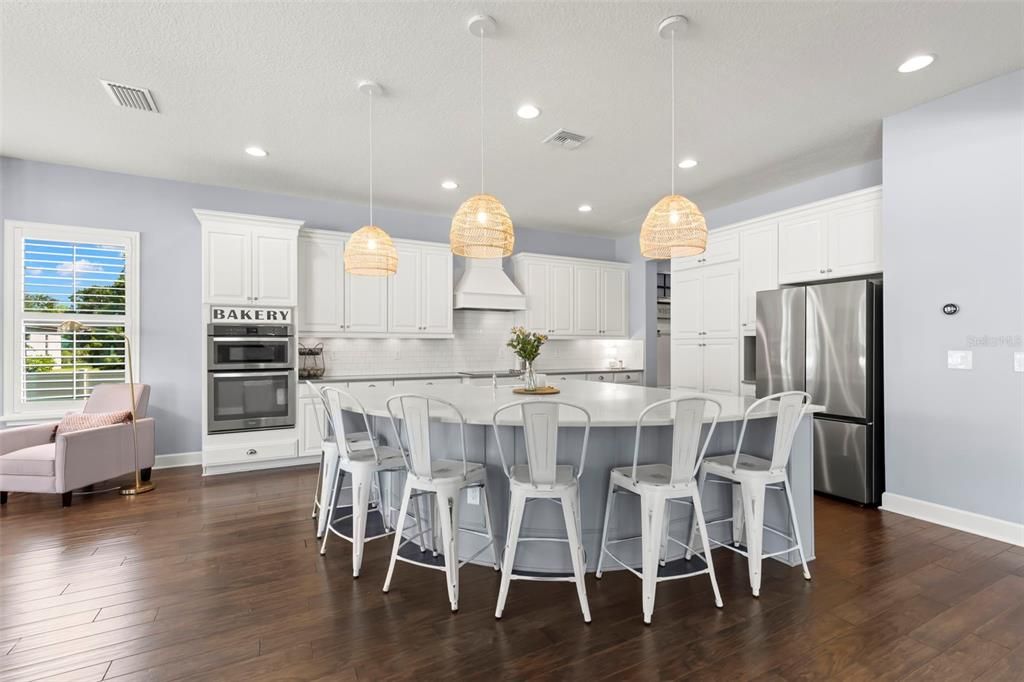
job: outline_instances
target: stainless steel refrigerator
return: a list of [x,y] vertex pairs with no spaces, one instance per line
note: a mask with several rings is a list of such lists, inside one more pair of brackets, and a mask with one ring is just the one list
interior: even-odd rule
[[786,288],[756,293],[756,395],[760,397],[785,390],[807,390],[813,403],[825,405],[825,411],[814,416],[814,490],[868,505],[880,504],[884,483],[884,466],[882,408],[882,280],[864,279]]

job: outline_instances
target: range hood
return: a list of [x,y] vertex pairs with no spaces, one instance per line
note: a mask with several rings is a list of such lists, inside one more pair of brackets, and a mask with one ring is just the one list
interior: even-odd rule
[[465,262],[465,270],[454,290],[454,309],[475,309],[508,311],[525,309],[525,297],[502,269],[502,258],[485,259],[467,258]]

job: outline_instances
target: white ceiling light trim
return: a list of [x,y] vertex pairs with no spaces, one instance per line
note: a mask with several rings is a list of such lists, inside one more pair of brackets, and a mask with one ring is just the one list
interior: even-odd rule
[[582,204],[578,207],[578,211],[582,213],[588,213],[592,211],[592,206],[588,204]]
[[680,169],[692,169],[698,165],[698,160],[691,158],[687,158],[682,160],[677,164]]
[[935,56],[931,54],[914,55],[902,63],[898,68],[898,73],[912,73],[923,69],[931,65],[935,61]]
[[541,111],[538,107],[532,104],[527,103],[522,105],[518,108],[516,113],[519,118],[526,120],[532,120],[540,116]]
[[268,152],[261,147],[257,146],[247,146],[244,151],[247,155],[257,158],[264,158],[268,156]]
[[446,190],[453,190],[458,188],[459,186],[457,182],[453,180],[448,179],[441,182],[441,187]]

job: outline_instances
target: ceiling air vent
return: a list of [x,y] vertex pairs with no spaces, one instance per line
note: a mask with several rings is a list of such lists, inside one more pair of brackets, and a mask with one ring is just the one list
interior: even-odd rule
[[544,139],[543,144],[551,144],[569,150],[574,150],[578,148],[589,139],[587,136],[576,133],[564,129],[560,129],[555,132]]
[[102,86],[116,105],[141,111],[159,113],[158,109],[151,93],[148,89],[130,86],[101,79]]

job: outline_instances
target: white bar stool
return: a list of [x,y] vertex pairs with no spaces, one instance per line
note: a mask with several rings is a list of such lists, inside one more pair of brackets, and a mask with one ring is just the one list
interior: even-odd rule
[[[325,468],[331,483],[326,515],[323,536],[320,554],[325,555],[329,535],[333,534],[352,542],[352,570],[354,579],[359,577],[365,542],[390,535],[389,512],[385,513],[380,477],[381,472],[393,473],[403,471],[405,467],[401,452],[395,448],[376,444],[376,439],[370,439],[368,448],[358,450],[346,436],[342,411],[354,412],[362,416],[368,434],[371,430],[368,418],[362,404],[347,391],[329,385],[320,391],[324,401],[328,421],[338,442],[344,443],[344,448],[335,447],[336,456],[325,456]],[[352,497],[350,514],[336,518],[335,514],[346,474],[351,478]],[[381,518],[382,528],[370,536],[366,537],[367,519],[370,509],[370,495],[375,486],[377,493],[376,508]],[[351,528],[338,527],[333,524],[351,519]]]
[[[319,515],[319,509],[326,507],[330,500],[330,482],[336,473],[337,444],[335,434],[330,433],[328,409],[320,389],[308,379],[306,383],[310,394],[304,399],[316,402],[317,409],[313,409],[317,430],[321,438],[321,455],[318,467],[313,503],[312,518],[318,518],[316,538],[321,540],[327,521],[327,515]],[[352,450],[363,450],[371,448],[371,440],[376,441],[376,437],[368,432],[348,433],[346,438]],[[350,489],[349,485],[342,489]]]
[[[733,486],[733,516],[729,518],[712,521],[708,525],[731,522],[733,526],[733,544],[722,543],[714,539],[709,541],[716,546],[723,547],[747,557],[750,586],[754,597],[758,597],[761,585],[761,567],[763,559],[798,550],[805,580],[811,579],[803,549],[789,481],[786,470],[796,432],[812,397],[808,393],[800,391],[786,391],[766,396],[752,403],[746,411],[735,453],[707,458],[701,466],[699,484],[702,492],[706,481]],[[773,399],[779,401],[772,455],[769,459],[742,453],[742,444],[751,414]],[[766,490],[781,491],[785,493],[793,531],[793,536],[763,524]],[[763,531],[769,531],[795,544],[783,550],[767,554],[763,553]],[[745,533],[747,550],[739,549]],[[691,546],[697,528],[691,526]],[[701,537],[706,537],[706,529],[700,528]],[[709,474],[724,480],[708,479]]]
[[[671,518],[668,503],[692,505],[694,522],[704,531],[705,523],[696,477],[715,429],[722,407],[717,401],[705,398],[671,398],[651,404],[640,415],[637,421],[633,462],[631,467],[618,467],[611,470],[602,541],[596,576],[601,579],[604,559],[606,555],[642,580],[644,622],[650,625],[654,608],[657,582],[709,574],[716,606],[721,608],[723,604],[714,571],[710,548],[704,532],[702,538],[704,569],[680,574],[659,573],[659,567],[666,565],[669,541],[685,548],[687,561],[693,554],[691,546],[671,537],[669,530]],[[632,494],[640,496],[641,512],[641,572],[637,571],[615,555],[608,546],[636,540],[636,537],[608,540],[609,528],[616,496],[622,494]],[[674,407],[671,464],[656,464],[638,465],[641,436],[647,416],[657,410],[664,410]],[[702,447],[700,441],[702,425],[710,407],[712,420]]]
[[[509,479],[511,498],[501,583],[495,615],[499,620],[502,616],[511,580],[566,581],[575,583],[584,621],[592,622],[585,586],[586,560],[583,545],[578,481],[584,469],[591,421],[589,412],[576,404],[555,400],[524,400],[498,407],[491,419],[503,468]],[[551,542],[568,543],[573,569],[572,576],[546,576],[535,573],[513,573],[518,542]],[[527,502],[532,500],[547,500],[561,505],[567,532],[567,538],[520,537],[522,521]],[[573,465],[557,465],[557,452],[560,411],[562,407],[581,412],[585,419],[585,428],[578,469],[574,470]],[[527,460],[526,465],[515,465],[513,456],[510,467],[503,452],[499,430],[499,417],[504,411],[520,409]]]
[[[437,398],[414,394],[401,394],[388,398],[386,405],[408,470],[389,567],[383,589],[386,594],[389,590],[397,560],[446,572],[450,611],[458,612],[459,588],[458,572],[461,567],[490,548],[495,570],[499,570],[499,561],[493,535],[493,525],[486,492],[486,469],[483,463],[467,461],[464,416],[452,403]],[[433,495],[437,503],[437,518],[441,529],[443,564],[399,555],[400,548],[416,539],[424,552],[423,536],[426,532],[433,536],[434,525],[428,530],[423,529],[424,514],[416,513],[417,533],[412,538],[403,539],[403,531],[411,500],[426,495]],[[433,459],[430,438],[430,423],[432,416],[459,423],[461,446],[461,461],[453,459]],[[460,493],[471,488],[479,488],[485,528],[484,532],[459,527]],[[468,559],[459,562],[458,537],[459,531],[487,538],[488,542]],[[405,425],[408,449],[404,446],[397,420]]]

